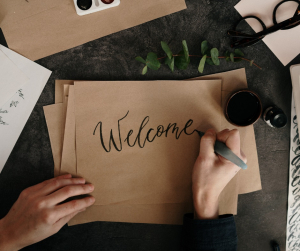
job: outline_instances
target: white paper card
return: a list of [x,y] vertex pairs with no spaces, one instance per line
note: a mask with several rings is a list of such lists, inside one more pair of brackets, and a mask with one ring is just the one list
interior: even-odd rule
[[[300,34],[300,25],[296,27],[289,30],[278,31],[265,37],[263,40],[264,42],[284,65],[286,65],[296,57],[300,52],[299,40]],[[277,4],[283,0],[241,0],[235,7],[242,17],[253,15],[258,17],[264,22],[267,27],[273,26],[273,11]],[[279,7],[276,17],[278,17],[277,21],[280,22],[286,20],[294,15],[298,5],[296,2],[288,2]],[[258,32],[262,30],[261,26],[258,21],[251,19],[247,20],[247,21],[254,31]]]
[[289,171],[289,186],[288,203],[287,222],[286,245],[286,251],[300,251],[300,237],[299,239],[300,231],[300,209],[299,211],[300,203],[300,145],[298,127],[297,117],[295,107],[294,97],[292,97],[291,122],[290,158]]
[[293,89],[293,94],[296,110],[296,112],[298,120],[298,125],[300,122],[300,64],[298,65],[294,65],[290,67],[291,77]]
[[0,50],[0,108],[14,95],[16,91],[22,87],[29,79],[8,57]]
[[1,172],[27,121],[41,93],[51,74],[51,71],[14,52],[1,45],[0,44],[0,49],[29,79],[30,80],[10,98],[2,107],[0,111],[0,172]]

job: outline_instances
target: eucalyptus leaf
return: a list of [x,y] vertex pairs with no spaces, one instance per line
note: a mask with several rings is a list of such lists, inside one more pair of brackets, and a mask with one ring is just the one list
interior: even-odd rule
[[153,70],[157,70],[159,69],[161,65],[158,59],[157,60],[157,55],[155,53],[151,52],[149,53],[148,53],[146,61],[146,65],[151,69]]
[[175,58],[173,57],[171,61],[171,64],[169,66],[172,72],[174,72],[175,64]]
[[142,63],[145,63],[146,65],[146,61],[141,57],[139,56],[135,58],[136,60]]
[[183,40],[182,42],[183,48],[185,59],[188,63],[189,60],[189,52],[188,47],[186,41],[187,40]]
[[214,65],[214,64],[211,58],[206,58],[206,63],[208,63],[210,65]]
[[234,53],[238,56],[243,57],[244,57],[244,53],[239,49],[235,49]]
[[168,57],[166,57],[164,63],[164,64],[169,65],[170,61],[171,63],[171,59],[168,58]]
[[230,55],[230,59],[233,63],[234,61],[234,53],[231,53]]
[[202,42],[201,45],[201,51],[202,55],[207,55],[208,50],[209,51],[208,47],[208,43],[206,40]]
[[219,57],[219,52],[217,48],[213,48],[212,50],[211,48],[211,54],[212,60],[215,65],[220,65],[220,61],[218,57]]
[[202,72],[203,74],[204,68],[206,61],[207,56],[205,54],[201,59],[199,65],[198,70],[201,74]]
[[186,59],[184,55],[184,52],[182,51],[177,54],[180,56],[176,56],[175,59],[175,66],[180,69],[183,70],[187,69],[188,66],[190,62],[190,58],[189,57],[187,62]]
[[161,44],[162,48],[167,55],[169,59],[172,59],[173,55],[173,54],[170,49],[166,42],[162,41]]
[[142,75],[145,75],[146,74],[148,69],[147,65],[143,68],[142,73]]
[[166,64],[167,64],[173,73],[174,70],[174,66],[175,60],[173,56],[172,59],[166,58],[165,63]]
[[[183,50],[174,56],[167,43],[163,41],[161,41],[162,50],[163,49],[167,56],[162,57],[158,59],[157,54],[152,52],[148,53],[146,60],[139,56],[135,58],[138,61],[147,65],[143,68],[142,73],[143,75],[147,73],[148,69],[149,68],[154,70],[158,70],[161,66],[160,59],[164,59],[164,64],[168,65],[173,73],[175,66],[180,69],[186,70],[191,61],[187,44],[186,40],[182,41]],[[244,57],[244,53],[239,49],[235,49],[234,52],[226,51],[224,56],[219,57],[219,51],[217,48],[209,49],[211,48],[206,40],[201,42],[201,55],[197,55],[197,57],[201,57],[198,68],[199,72],[203,73],[206,63],[210,65],[220,65],[220,58],[224,58],[228,62],[237,62],[245,60],[250,62],[250,66],[254,65],[260,69],[262,68],[254,63],[254,60],[250,60]]]

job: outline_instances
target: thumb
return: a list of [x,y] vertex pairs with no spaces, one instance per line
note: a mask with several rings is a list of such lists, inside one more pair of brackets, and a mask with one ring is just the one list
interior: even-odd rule
[[209,131],[208,129],[202,138],[201,137],[200,146],[200,151],[199,156],[204,159],[205,158],[210,158],[215,156],[214,149],[214,147],[216,139],[216,131],[213,129],[209,129]]

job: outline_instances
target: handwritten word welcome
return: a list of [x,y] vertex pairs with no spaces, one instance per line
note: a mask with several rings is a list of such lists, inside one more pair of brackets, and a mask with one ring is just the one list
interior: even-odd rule
[[[183,133],[187,135],[192,135],[196,130],[191,131],[193,132],[188,132],[187,129],[193,124],[193,120],[189,119],[186,123],[184,127],[180,130],[176,123],[169,123],[166,127],[162,125],[158,125],[157,128],[151,128],[147,130],[146,136],[142,138],[141,133],[146,130],[144,129],[148,123],[151,117],[146,116],[142,121],[135,138],[133,136],[134,131],[132,129],[128,131],[127,135],[124,141],[129,147],[133,147],[137,144],[140,148],[144,148],[146,142],[153,142],[157,138],[164,136],[168,138],[169,132],[173,134],[177,140],[178,140]],[[112,148],[112,143],[114,148],[118,151],[122,151],[122,138],[120,130],[121,127],[120,122],[126,118],[129,113],[129,110],[125,116],[118,120],[118,127],[117,140],[115,140],[113,130],[110,130],[110,135],[108,143],[108,146],[104,143],[102,127],[102,121],[98,122],[94,130],[93,135],[96,135],[97,128],[99,131],[100,137],[100,141],[103,148],[106,152],[110,152]]]

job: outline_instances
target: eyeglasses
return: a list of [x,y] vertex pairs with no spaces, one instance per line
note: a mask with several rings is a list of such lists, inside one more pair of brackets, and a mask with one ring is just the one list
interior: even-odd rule
[[[244,47],[252,45],[260,41],[266,36],[275,32],[279,30],[287,30],[295,27],[300,25],[300,0],[284,0],[276,5],[273,12],[273,21],[274,25],[268,29],[262,20],[255,16],[247,16],[243,18],[234,26],[233,30],[228,30],[228,34],[232,39],[231,48],[237,48]],[[278,23],[276,18],[276,14],[278,9],[282,4],[288,2],[295,2],[299,4],[294,15],[290,18],[282,22]],[[252,35],[237,31],[238,25],[243,21],[247,19],[251,19],[251,18],[256,19],[260,23],[262,27],[262,31]]]

